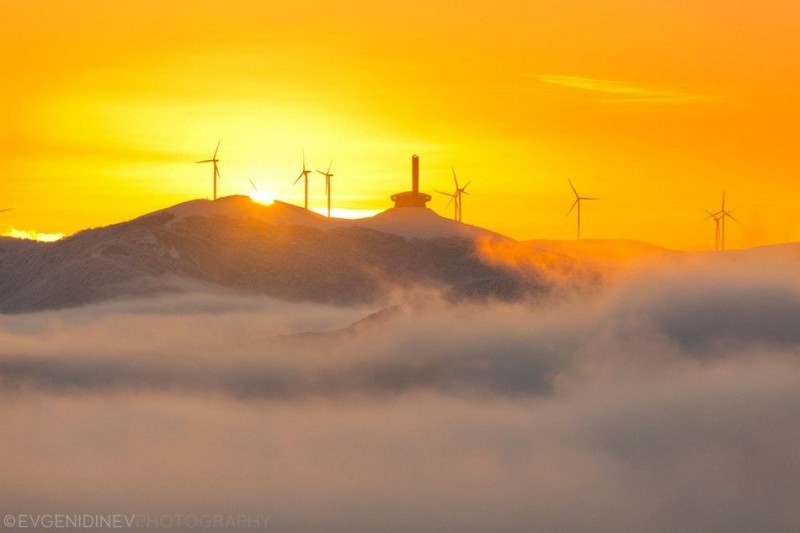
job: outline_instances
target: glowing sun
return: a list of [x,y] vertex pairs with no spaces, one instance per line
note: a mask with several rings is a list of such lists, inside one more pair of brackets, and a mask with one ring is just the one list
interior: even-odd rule
[[252,201],[262,204],[267,205],[271,205],[275,200],[274,194],[264,191],[253,191],[248,194]]

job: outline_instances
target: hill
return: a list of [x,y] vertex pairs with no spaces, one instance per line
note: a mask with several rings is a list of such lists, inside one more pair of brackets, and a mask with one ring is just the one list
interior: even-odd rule
[[187,290],[198,285],[212,285],[249,293],[263,294],[286,300],[303,300],[344,305],[384,300],[393,290],[419,286],[444,290],[450,297],[517,297],[530,291],[546,290],[544,280],[520,278],[501,265],[493,265],[481,258],[475,237],[506,239],[489,231],[457,223],[423,209],[412,215],[390,211],[367,220],[328,219],[305,209],[279,202],[269,205],[254,204],[248,197],[236,196],[213,201],[197,200],[173,206],[120,224],[83,231],[59,242],[44,244],[0,243],[0,312],[20,312],[69,307],[107,299]]

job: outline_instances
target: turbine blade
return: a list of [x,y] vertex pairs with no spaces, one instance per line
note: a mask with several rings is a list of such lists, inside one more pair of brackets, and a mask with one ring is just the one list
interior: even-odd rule
[[733,210],[729,211],[727,211],[725,212],[725,216],[727,216],[738,223],[739,221],[731,214]]
[[599,198],[595,197],[580,197],[581,200],[599,200]]
[[210,160],[205,160],[197,161],[194,163],[206,163],[213,162],[213,160],[212,160],[208,159]]
[[213,159],[217,159],[216,158],[220,144],[221,139],[217,141],[219,142],[218,143],[215,150],[214,154]]
[[332,159],[331,162],[329,164],[328,170],[326,174],[330,174],[330,172],[332,164]]
[[575,207],[575,206],[579,204],[580,200],[579,196],[574,202],[571,207],[566,216],[569,216]]
[[570,179],[568,179],[569,184],[573,191],[576,198],[579,198],[579,196],[575,188]]
[[255,191],[258,192],[258,189],[252,180],[253,179],[248,178],[248,180]]
[[13,209],[11,208],[6,208],[8,209],[4,209],[0,210],[0,213],[5,212],[11,211]]
[[327,173],[319,170],[315,170],[319,173],[323,175],[327,176]]
[[300,174],[293,183],[294,184],[295,184],[301,180],[299,179],[302,179],[305,174],[306,173],[302,172]]
[[468,187],[471,182],[472,181],[468,181],[461,189],[463,192]]

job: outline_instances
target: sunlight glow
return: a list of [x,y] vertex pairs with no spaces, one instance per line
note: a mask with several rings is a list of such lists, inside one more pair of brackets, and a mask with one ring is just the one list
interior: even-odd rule
[[248,194],[252,201],[262,204],[266,205],[270,205],[274,203],[275,197],[273,194],[266,191],[253,191]]
[[41,233],[34,230],[22,230],[7,226],[3,230],[0,236],[18,239],[31,240],[42,242],[54,242],[61,239],[65,236],[60,233]]

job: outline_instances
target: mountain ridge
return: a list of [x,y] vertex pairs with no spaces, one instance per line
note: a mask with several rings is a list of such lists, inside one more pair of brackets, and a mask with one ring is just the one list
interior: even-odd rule
[[[202,200],[186,202],[121,223],[82,231],[55,243],[0,247],[0,312],[11,313],[71,307],[109,299],[184,291],[188,285],[207,285],[271,296],[279,299],[347,305],[381,301],[395,290],[421,286],[453,295],[512,297],[526,292],[544,290],[544,280],[519,281],[513,272],[483,260],[475,243],[478,238],[508,242],[512,240],[481,228],[467,227],[424,210],[417,213],[422,220],[404,237],[400,221],[412,212],[391,213],[371,224],[343,219],[329,219],[289,204],[257,205],[246,197],[227,197],[213,202]],[[395,233],[374,229],[385,224],[395,227]]]

